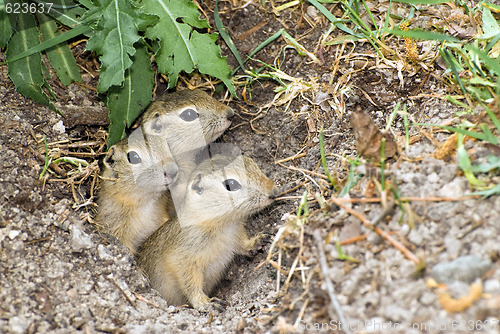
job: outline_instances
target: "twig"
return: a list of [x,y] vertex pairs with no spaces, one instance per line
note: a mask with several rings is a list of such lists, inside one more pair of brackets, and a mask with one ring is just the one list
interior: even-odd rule
[[295,160],[295,159],[303,157],[307,155],[307,153],[303,152],[298,154],[276,161],[275,164],[280,164],[291,160]]
[[118,288],[125,298],[129,303],[132,307],[136,308],[135,304],[134,303],[121,287],[118,284],[115,280],[110,277],[105,277],[117,288]]
[[402,252],[406,257],[418,265],[422,261],[415,255],[403,245],[399,242],[391,237],[388,233],[380,229],[375,226],[362,214],[350,208],[343,204],[336,198],[332,197],[330,200],[343,209],[360,220],[366,227],[371,229],[384,238],[391,244],[396,248]]
[[324,240],[322,238],[319,229],[317,229],[313,232],[316,243],[319,257],[319,261],[327,290],[330,298],[332,308],[336,311],[340,324],[344,324],[343,328],[345,333],[349,334],[351,333],[348,322],[347,322],[340,305],[336,297],[333,285],[329,277],[329,270],[326,259],[323,247]]
[[[65,170],[62,169],[57,165],[53,163],[51,163],[50,166],[50,168],[60,176],[62,177],[66,177],[67,174]],[[38,160],[44,163],[45,163],[46,159],[46,156],[38,152],[31,148],[30,148],[32,152]]]
[[395,208],[395,202],[393,201],[392,200],[382,212],[380,215],[376,217],[372,224],[374,226],[378,225],[381,221],[385,219],[385,218],[393,213]]

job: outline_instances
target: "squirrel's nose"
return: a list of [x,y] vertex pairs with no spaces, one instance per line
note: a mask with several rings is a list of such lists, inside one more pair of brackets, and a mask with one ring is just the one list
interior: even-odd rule
[[270,199],[274,199],[277,198],[280,192],[278,188],[279,187],[274,186],[272,190],[270,195],[269,196]]
[[179,171],[178,166],[174,163],[169,163],[167,167],[164,170],[164,176],[167,184],[169,185],[173,183],[176,179]]

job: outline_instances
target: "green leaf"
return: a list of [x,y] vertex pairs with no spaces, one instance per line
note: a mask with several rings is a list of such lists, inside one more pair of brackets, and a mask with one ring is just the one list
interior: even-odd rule
[[230,36],[227,32],[220,18],[218,7],[219,0],[216,0],[214,10],[214,20],[217,28],[221,36],[224,40],[238,62],[240,68],[245,72],[244,64],[236,47]]
[[97,88],[100,93],[106,92],[112,86],[120,86],[124,80],[125,72],[132,64],[131,57],[135,54],[136,50],[134,44],[141,39],[138,33],[142,25],[153,21],[150,17],[143,14],[138,10],[132,6],[131,2],[118,0],[96,0],[97,7],[90,10],[87,14],[84,20],[91,20],[98,19],[97,25],[95,29],[95,34],[87,41],[87,49],[92,50],[100,55],[101,67],[99,81]]
[[473,172],[486,173],[491,171],[495,169],[500,169],[500,157],[498,156],[491,155],[487,157],[488,162],[485,164],[480,164],[474,165],[472,166],[472,170]]
[[5,9],[5,7],[6,1],[2,0],[0,0],[0,48],[4,47],[8,44],[7,43],[12,35],[13,32],[9,18],[9,17]]
[[141,43],[132,59],[134,64],[126,71],[124,83],[122,87],[113,86],[110,90],[106,101],[109,111],[110,124],[109,128],[108,147],[122,139],[125,135],[125,130],[126,126],[130,126],[151,101],[154,82],[154,73],[151,67],[150,56],[145,45]]
[[42,63],[40,54],[35,54],[9,63],[9,61],[17,55],[24,52],[34,46],[40,43],[40,34],[36,26],[34,18],[31,14],[18,14],[17,19],[16,31],[13,35],[9,43],[6,54],[6,60],[8,61],[8,74],[15,86],[17,91],[24,95],[25,97],[33,99],[35,102],[47,105],[56,110],[49,98],[44,92],[41,87],[45,82],[42,71]]
[[500,26],[491,13],[491,12],[487,7],[483,7],[482,10],[482,18],[483,24],[482,28],[484,34],[476,38],[486,40],[492,38],[498,34],[500,34]]
[[[46,51],[48,57],[51,65],[53,67],[62,83],[66,86],[74,81],[81,82],[81,77],[79,68],[73,55],[68,45],[65,42],[51,48]],[[39,13],[37,15],[40,25],[43,40],[46,41],[56,37],[56,36],[61,35],[55,22],[50,18],[47,15]]]
[[160,72],[168,75],[169,80],[168,87],[172,88],[176,86],[179,72],[191,73],[195,68],[204,73],[219,78],[224,82],[230,91],[234,94],[234,87],[229,78],[231,71],[225,60],[220,54],[220,47],[215,44],[218,35],[201,34],[194,29],[210,28],[208,22],[201,19],[196,5],[190,0],[144,0],[142,10],[146,13],[158,16],[159,20],[156,25],[146,30],[146,37],[152,40],[158,40],[160,48],[156,54],[156,60]]

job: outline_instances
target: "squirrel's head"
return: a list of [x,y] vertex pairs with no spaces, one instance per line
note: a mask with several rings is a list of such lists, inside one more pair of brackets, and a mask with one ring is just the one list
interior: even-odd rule
[[228,106],[216,100],[206,93],[200,90],[184,90],[174,93],[166,94],[153,102],[151,104],[142,116],[142,122],[147,132],[165,137],[169,143],[175,156],[176,155],[202,147],[218,138],[231,124],[231,119],[234,115],[234,111]]
[[110,148],[103,161],[106,168],[112,171],[113,177],[125,179],[130,184],[152,192],[158,192],[165,191],[168,185],[172,184],[176,180],[178,172],[178,167],[167,143],[163,137],[155,135],[149,135],[139,127],[133,131],[130,135]]

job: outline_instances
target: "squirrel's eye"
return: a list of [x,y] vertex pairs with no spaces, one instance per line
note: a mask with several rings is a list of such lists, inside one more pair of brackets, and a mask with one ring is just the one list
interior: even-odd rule
[[235,191],[241,189],[241,186],[239,182],[233,179],[228,179],[224,181],[223,184],[228,191]]
[[142,161],[138,153],[134,151],[131,151],[127,153],[127,158],[129,162],[129,163],[134,164],[138,164]]
[[197,116],[199,116],[197,111],[191,108],[189,108],[185,110],[180,114],[181,119],[187,122],[189,122],[193,121],[199,117]]

